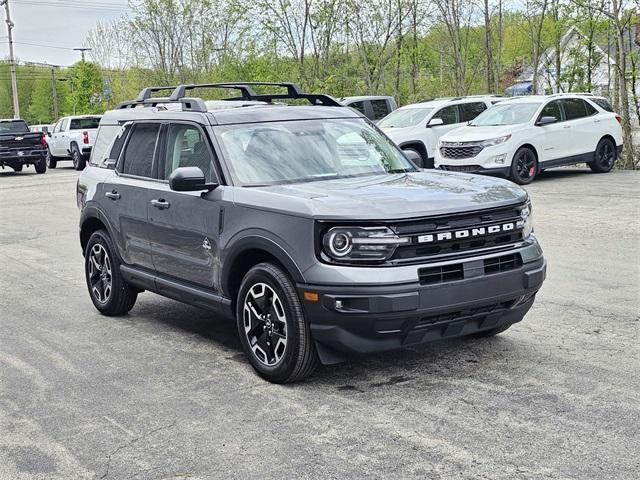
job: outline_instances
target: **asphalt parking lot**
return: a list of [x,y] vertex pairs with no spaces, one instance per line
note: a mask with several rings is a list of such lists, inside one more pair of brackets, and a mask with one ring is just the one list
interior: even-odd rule
[[305,383],[283,386],[272,385],[258,378],[242,355],[233,323],[216,320],[207,312],[145,292],[129,315],[119,318],[101,317],[92,305],[85,287],[77,231],[78,213],[74,198],[77,172],[63,167],[37,176],[31,167],[20,174],[0,170],[0,479],[157,479],[276,478],[573,479],[638,479],[640,465],[640,171],[592,175],[585,168],[548,171],[528,189],[533,199],[536,230],[549,262],[548,277],[536,304],[524,321],[495,339],[458,340],[409,351],[352,359],[346,364],[321,368]]

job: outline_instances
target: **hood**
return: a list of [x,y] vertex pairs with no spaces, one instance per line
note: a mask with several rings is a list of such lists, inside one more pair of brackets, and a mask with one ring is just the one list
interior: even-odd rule
[[509,126],[464,126],[451,131],[442,136],[440,140],[450,142],[464,142],[488,140],[494,138],[504,136],[513,133],[515,129],[513,125]]
[[413,173],[373,176],[364,178],[332,180],[296,184],[238,189],[234,199],[238,204],[259,205],[268,210],[274,210],[321,219],[388,220],[419,217],[484,209],[524,202],[527,198],[527,193],[515,184],[505,180],[491,177],[433,170]]

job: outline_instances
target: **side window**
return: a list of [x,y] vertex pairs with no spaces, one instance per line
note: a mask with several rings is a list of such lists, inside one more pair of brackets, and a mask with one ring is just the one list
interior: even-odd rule
[[373,112],[374,120],[378,120],[383,118],[390,113],[390,111],[386,100],[373,100],[371,101]]
[[582,102],[585,104],[587,115],[588,116],[590,116],[598,113],[598,112],[595,107],[592,106],[589,102],[585,101]]
[[606,111],[611,112],[613,112],[613,108],[608,100],[604,98],[599,98],[598,97],[590,99]]
[[467,103],[459,105],[461,112],[462,117],[461,121],[466,122],[470,121],[474,119],[488,107],[482,102],[475,102],[473,103]]
[[585,117],[587,114],[584,100],[579,99],[571,98],[562,100],[565,113],[567,120],[571,120]]
[[61,120],[59,131],[66,131],[69,122],[69,118],[65,118]]
[[62,120],[59,120],[56,124],[53,130],[53,133],[57,133],[60,132],[61,127],[62,123]]
[[167,134],[167,138],[166,153],[164,165],[164,170],[161,174],[161,179],[168,179],[171,174],[176,168],[183,167],[199,167],[203,172],[208,183],[211,182],[214,174],[213,157],[201,130],[194,125],[182,124],[171,124],[168,129]]
[[539,116],[541,118],[546,116],[551,117],[555,117],[559,121],[563,120],[560,107],[560,101],[556,100],[549,103],[543,108]]
[[[118,159],[126,138],[130,126],[110,125],[102,125],[98,130],[94,147],[91,155],[90,164],[104,168],[114,169],[115,163]],[[114,161],[105,165],[106,160]]]
[[365,110],[365,105],[363,101],[359,101],[350,104],[348,106],[357,110],[363,114],[364,115],[366,115]]
[[135,125],[126,147],[123,158],[123,166],[122,171],[124,174],[143,177],[152,177],[152,172],[153,162],[158,136],[160,129],[160,124],[151,123],[147,124],[140,123]]
[[435,114],[434,114],[432,118],[439,118],[443,120],[443,125],[459,123],[458,120],[458,110],[456,105],[452,105],[443,108]]

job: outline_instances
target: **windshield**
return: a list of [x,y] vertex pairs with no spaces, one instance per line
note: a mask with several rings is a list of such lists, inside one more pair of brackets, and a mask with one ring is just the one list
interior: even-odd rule
[[214,127],[236,185],[259,186],[317,181],[331,179],[418,171],[389,140],[364,121],[358,120],[310,120],[228,125]]
[[469,125],[474,126],[498,126],[519,124],[529,122],[539,107],[541,103],[511,103],[509,104],[499,104],[487,110],[474,119]]
[[100,117],[92,117],[88,118],[81,118],[71,119],[70,130],[78,130],[97,129],[100,121]]
[[388,115],[379,122],[378,126],[382,128],[405,127],[413,126],[425,121],[426,117],[433,111],[433,108],[408,108],[406,109],[402,109],[396,110]]
[[9,134],[29,132],[29,129],[25,121],[19,120],[18,121],[0,122],[0,134]]

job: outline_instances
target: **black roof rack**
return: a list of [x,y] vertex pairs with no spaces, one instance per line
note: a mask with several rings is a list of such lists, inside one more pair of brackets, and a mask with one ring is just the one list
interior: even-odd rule
[[[309,101],[312,105],[331,106],[343,106],[329,95],[304,93],[299,85],[289,82],[225,82],[223,83],[195,84],[144,88],[135,100],[121,103],[118,108],[122,109],[133,108],[140,106],[157,106],[162,104],[177,103],[182,104],[182,110],[204,112],[208,111],[206,104],[201,98],[189,97],[185,96],[188,91],[201,88],[217,88],[239,90],[240,97],[227,98],[223,101],[260,101],[270,103],[276,100],[301,99]],[[259,94],[253,90],[251,86],[270,86],[283,87],[287,89],[287,93]],[[154,92],[172,90],[170,97],[151,97]]]

